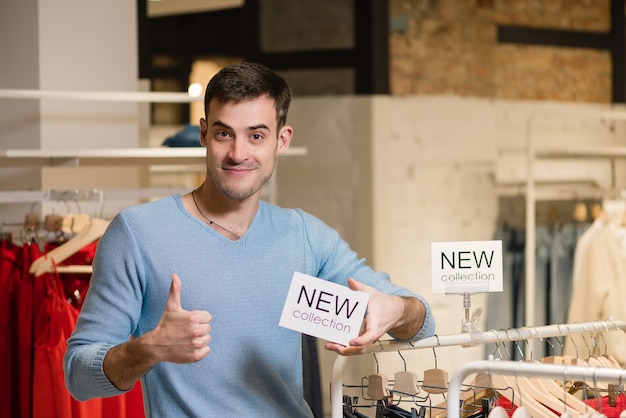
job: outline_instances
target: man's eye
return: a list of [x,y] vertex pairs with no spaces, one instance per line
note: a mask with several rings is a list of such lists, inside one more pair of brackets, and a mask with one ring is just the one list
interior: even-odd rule
[[219,138],[228,138],[229,136],[229,134],[227,132],[223,131],[219,131],[217,132],[216,133],[216,137]]

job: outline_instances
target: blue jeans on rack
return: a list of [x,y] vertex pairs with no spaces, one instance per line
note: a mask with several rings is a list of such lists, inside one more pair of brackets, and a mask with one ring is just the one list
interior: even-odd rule
[[566,323],[569,309],[569,303],[571,299],[573,284],[573,268],[575,251],[578,240],[590,225],[587,223],[577,223],[562,226],[554,229],[551,252],[550,292],[548,320],[550,324],[557,324]]
[[[503,291],[490,293],[487,300],[486,319],[486,329],[505,329],[522,326],[524,321],[524,306],[523,293],[520,300],[520,295],[524,287],[524,257],[525,233],[523,229],[507,228],[501,228],[496,231],[494,239],[502,241],[503,255]],[[497,356],[515,359],[518,355],[512,342],[497,346],[493,344],[486,344],[486,355],[493,354],[498,350]]]
[[[560,226],[537,226],[536,232],[534,316],[536,325],[558,324],[566,322],[572,290],[574,253],[578,240],[590,224],[568,224]],[[487,302],[486,329],[501,329],[525,327],[525,230],[520,228],[499,228],[494,238],[503,241],[503,292],[490,293]],[[552,349],[560,350],[559,343],[547,341],[542,346],[534,344],[533,357],[540,358],[545,355],[561,354]],[[504,358],[521,359],[523,348],[510,343],[504,346],[505,352],[500,353]],[[486,354],[494,353],[495,345],[488,345]]]

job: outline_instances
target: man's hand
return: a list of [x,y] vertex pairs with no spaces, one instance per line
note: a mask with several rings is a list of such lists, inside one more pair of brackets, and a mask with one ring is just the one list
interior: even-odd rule
[[105,357],[103,367],[105,374],[116,387],[122,390],[130,388],[153,367],[160,362],[191,363],[201,360],[209,354],[210,350],[209,344],[211,340],[210,334],[212,317],[208,311],[187,311],[182,308],[180,300],[181,281],[177,274],[173,274],[169,295],[162,317],[156,327],[151,331],[137,338],[111,348]]
[[187,311],[182,308],[180,300],[181,281],[177,275],[173,273],[169,297],[162,318],[154,330],[146,334],[148,342],[151,346],[158,362],[166,361],[176,363],[190,363],[198,361],[207,356],[210,350],[209,344],[211,340],[210,335],[210,324],[212,317],[207,311]]
[[416,335],[423,324],[426,310],[422,303],[417,299],[384,294],[372,287],[349,278],[348,285],[353,290],[364,291],[370,295],[367,312],[364,320],[363,329],[360,335],[349,342],[349,346],[345,346],[335,343],[326,343],[325,348],[343,355],[354,355],[366,352],[370,345],[389,331],[399,338],[408,339]]

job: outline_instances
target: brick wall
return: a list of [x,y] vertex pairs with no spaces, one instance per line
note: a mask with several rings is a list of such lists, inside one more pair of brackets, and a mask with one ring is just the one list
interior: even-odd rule
[[497,43],[497,25],[505,25],[607,33],[610,28],[610,0],[569,1],[565,0],[538,1],[516,0],[390,0],[390,81],[392,95],[429,94],[444,94],[502,99],[515,99],[569,101],[593,103],[609,103],[611,99],[611,57],[609,51],[586,49]]

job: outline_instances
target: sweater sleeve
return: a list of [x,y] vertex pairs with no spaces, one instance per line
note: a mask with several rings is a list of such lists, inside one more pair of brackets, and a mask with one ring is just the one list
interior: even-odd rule
[[[413,297],[419,299],[424,305],[426,309],[424,324],[419,331],[412,339],[419,339],[433,336],[435,332],[435,320],[428,302],[425,298],[410,290],[394,284],[387,273],[376,271],[366,264],[366,260],[358,257],[355,251],[350,248],[346,241],[341,238],[338,232],[314,216],[303,211],[298,211],[304,220],[309,245],[312,249],[317,263],[318,270],[315,276],[343,285],[348,286],[347,280],[351,277],[384,293],[404,297]],[[391,334],[391,338],[397,338]]]
[[103,372],[103,360],[110,348],[128,340],[134,331],[141,311],[142,288],[136,264],[138,253],[131,235],[119,214],[111,223],[98,245],[94,262],[94,268],[88,291],[75,328],[68,342],[63,364],[67,389],[77,399],[82,401],[98,397],[108,397],[125,393],[115,387]]

